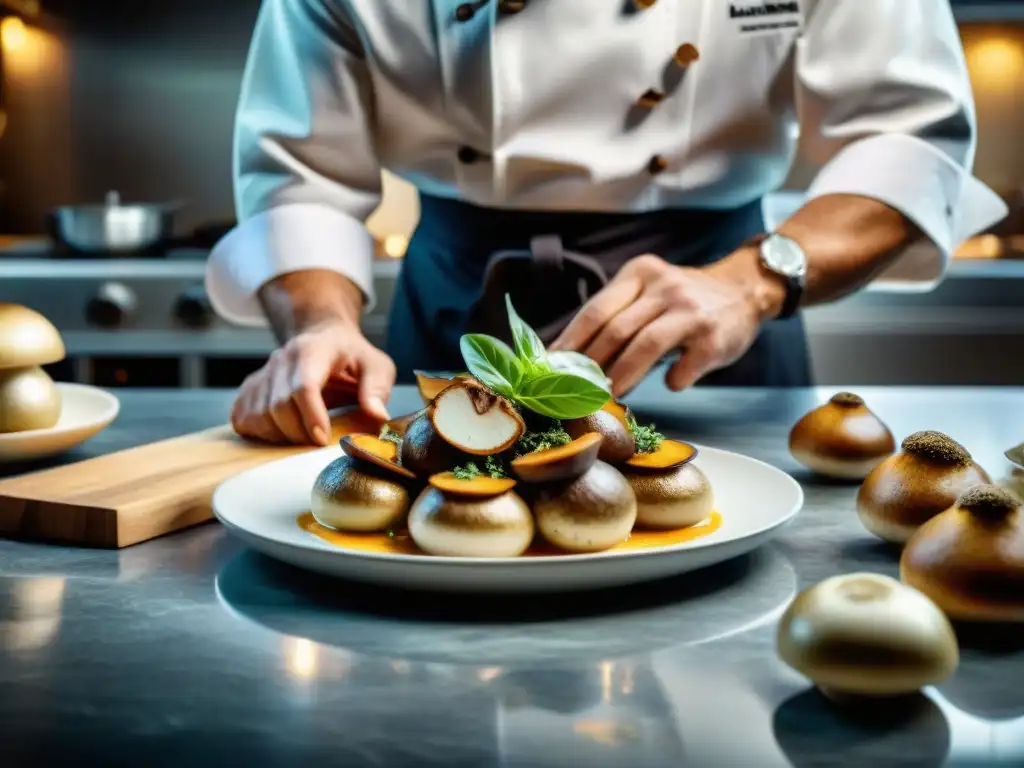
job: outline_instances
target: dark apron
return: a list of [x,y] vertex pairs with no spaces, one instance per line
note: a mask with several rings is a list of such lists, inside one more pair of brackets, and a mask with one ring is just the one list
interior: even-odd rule
[[[630,258],[652,252],[677,265],[704,266],[730,253],[764,228],[760,201],[730,211],[666,210],[636,214],[525,212],[481,208],[462,202],[421,195],[421,219],[405,255],[392,306],[386,350],[396,363],[400,382],[412,382],[414,370],[464,370],[458,342],[465,332],[487,333],[510,341],[504,298],[509,293],[519,314],[538,331],[545,343],[553,341],[583,303],[597,292]],[[766,323],[750,350],[735,364],[705,376],[698,384],[725,386],[810,386],[811,373],[802,319],[798,317]]]

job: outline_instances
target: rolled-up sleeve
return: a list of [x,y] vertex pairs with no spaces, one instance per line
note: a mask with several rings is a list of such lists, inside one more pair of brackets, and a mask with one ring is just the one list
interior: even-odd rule
[[211,251],[205,281],[212,305],[224,319],[240,325],[258,326],[267,323],[255,294],[263,284],[279,275],[307,269],[328,269],[346,275],[362,290],[369,308],[373,303],[372,262],[375,242],[363,224],[381,200],[381,170],[373,147],[371,82],[358,37],[339,4],[328,0],[263,0],[249,55],[236,122],[234,168],[235,197],[239,224]]
[[1006,204],[972,174],[976,137],[976,123],[972,91],[957,27],[947,0],[817,0],[806,14],[804,32],[797,47],[796,74],[805,132],[810,130],[809,143],[829,152],[828,159],[809,188],[808,199],[839,192],[874,198],[900,211],[919,228],[927,240],[913,244],[875,281],[874,288],[926,290],[940,282],[951,254],[965,239],[992,226],[1006,215]]

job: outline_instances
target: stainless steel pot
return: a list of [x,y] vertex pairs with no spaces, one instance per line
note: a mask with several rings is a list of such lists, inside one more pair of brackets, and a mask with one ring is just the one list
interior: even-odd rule
[[92,253],[126,253],[142,251],[158,246],[173,237],[174,223],[174,214],[180,207],[179,203],[156,204],[123,204],[118,192],[108,192],[104,205],[65,206],[53,211],[51,217],[55,237],[60,243],[78,251]]

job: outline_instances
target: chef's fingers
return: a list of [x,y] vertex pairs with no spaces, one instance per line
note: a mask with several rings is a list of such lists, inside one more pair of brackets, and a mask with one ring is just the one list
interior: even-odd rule
[[633,337],[649,324],[658,318],[665,310],[664,304],[656,299],[642,296],[611,319],[599,332],[594,340],[589,344],[584,353],[603,367],[626,347]]
[[269,382],[265,410],[270,419],[287,440],[293,444],[306,444],[313,438],[307,432],[301,415],[294,399],[293,372],[296,361],[291,354],[284,353],[268,367],[267,376]]
[[336,364],[337,348],[328,345],[311,343],[297,346],[290,362],[287,386],[292,404],[304,432],[314,444],[326,446],[330,443],[331,428],[329,415],[324,393]]
[[613,391],[616,397],[620,397],[631,390],[666,353],[679,345],[679,314],[664,314],[635,335],[623,352],[606,372],[613,383]]
[[286,441],[284,436],[269,415],[266,408],[270,382],[266,367],[254,376],[244,403],[239,432],[244,436],[254,438],[269,443],[281,443]]
[[566,350],[579,351],[586,347],[598,332],[615,316],[635,301],[640,294],[643,286],[642,281],[637,277],[628,274],[616,278],[587,302],[551,346],[551,350]]
[[665,377],[666,386],[673,391],[680,391],[691,386],[707,373],[710,368],[712,357],[707,346],[698,343],[694,345],[689,345],[675,364],[671,366]]
[[359,405],[365,413],[380,421],[386,421],[391,418],[386,408],[396,377],[396,371],[394,363],[386,354],[367,344],[361,356],[361,374],[359,388]]

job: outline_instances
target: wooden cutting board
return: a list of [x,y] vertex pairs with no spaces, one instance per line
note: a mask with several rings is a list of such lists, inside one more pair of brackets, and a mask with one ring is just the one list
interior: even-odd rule
[[[122,548],[208,521],[212,518],[211,496],[221,482],[242,470],[312,449],[308,447],[281,447],[256,444],[239,439],[229,427],[224,426],[138,447],[76,463],[0,481],[0,537],[63,542],[102,548]],[[348,433],[376,430],[359,412],[349,412],[333,419],[335,440]]]

